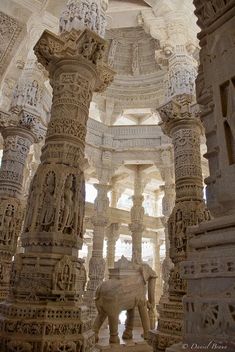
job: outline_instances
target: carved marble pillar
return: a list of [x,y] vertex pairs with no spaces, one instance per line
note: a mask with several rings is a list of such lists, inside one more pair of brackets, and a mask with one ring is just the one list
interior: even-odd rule
[[105,260],[103,257],[103,253],[104,239],[106,231],[107,226],[109,222],[109,216],[108,212],[109,208],[109,199],[107,195],[109,190],[110,186],[106,184],[97,184],[93,186],[97,189],[97,196],[95,200],[94,207],[94,215],[91,220],[93,224],[94,228],[93,233],[93,241],[92,256],[89,263],[89,280],[87,286],[86,296],[85,300],[90,309],[92,320],[96,315],[96,309],[94,299],[96,288],[100,285],[104,278],[105,274]]
[[166,101],[167,101],[178,95],[186,94],[195,95],[195,81],[197,73],[197,61],[188,52],[186,45],[177,45],[173,48],[169,48],[168,63],[168,72],[166,78]]
[[[170,257],[170,243],[168,231],[168,221],[170,214],[171,214],[174,207],[175,201],[175,184],[171,183],[172,184],[168,184],[166,180],[164,187],[162,185],[161,188],[164,192],[164,196],[162,200],[162,206],[164,218],[165,238],[165,257],[162,266],[162,277],[164,282],[163,287],[163,293],[168,294],[169,285],[168,284],[170,272],[173,267],[173,265],[172,261]],[[165,172],[169,172],[169,169],[168,171]]]
[[94,339],[87,307],[82,304],[86,275],[83,261],[78,258],[78,252],[83,242],[83,221],[85,201],[85,187],[83,170],[86,129],[90,102],[94,91],[102,91],[112,81],[113,73],[102,61],[104,51],[105,41],[92,31],[85,29],[69,31],[57,36],[45,30],[34,49],[39,62],[48,70],[53,91],[53,99],[50,122],[48,128],[45,144],[42,151],[41,162],[31,183],[22,238],[22,244],[26,253],[16,256],[11,277],[12,285],[11,294],[8,301],[0,304],[0,341],[1,351],[66,351],[91,351],[94,344]]
[[0,256],[0,299],[4,300],[7,296],[9,292],[12,258],[15,254],[17,245],[18,237],[20,233],[23,220],[25,203],[22,192],[23,178],[25,165],[29,149],[32,143],[37,142],[43,138],[40,129],[40,122],[37,117],[22,110],[21,113],[16,115],[0,112],[0,128],[4,141],[3,153],[0,171]]
[[119,237],[119,235],[120,225],[117,223],[112,223],[107,229],[107,258],[106,260],[107,268],[114,268],[115,257],[116,243]]
[[85,265],[87,274],[89,271],[89,264],[92,254],[92,239],[88,238],[90,239],[86,239],[85,242],[85,243],[87,247],[87,255]]
[[113,184],[115,185],[112,185],[111,195],[111,199],[110,206],[113,208],[117,208],[118,201],[121,195],[121,191],[122,190],[118,189],[117,185]]
[[131,222],[129,225],[129,228],[132,234],[132,261],[138,263],[142,263],[142,237],[144,229],[143,219],[144,217],[144,207],[142,206],[144,199],[142,192],[143,186],[143,182],[141,174],[141,165],[137,165],[133,167],[134,169],[134,196],[132,197],[133,201],[133,205],[130,212]]
[[189,225],[196,225],[209,217],[209,214],[205,206],[203,199],[203,191],[200,148],[200,142],[201,126],[200,121],[192,112],[191,102],[192,97],[188,95],[181,95],[160,108],[160,113],[163,123],[163,131],[172,138],[174,150],[176,199],[174,208],[169,218],[168,225],[168,230],[170,242],[170,256],[175,266],[171,271],[169,281],[169,294],[159,307],[160,314],[157,331],[151,335],[152,343],[155,351],[163,351],[174,342],[179,342],[182,338],[182,324],[183,320],[182,303],[182,298],[186,291],[186,282],[180,277],[180,263],[187,258],[187,239],[186,230]]
[[162,292],[162,280],[161,269],[160,254],[160,250],[161,242],[158,237],[158,233],[157,236],[153,239],[153,243],[154,257],[153,269],[156,273],[157,277],[156,280],[156,284],[155,301],[157,305],[158,305]]
[[207,198],[208,206],[215,218],[188,230],[189,236],[187,261],[182,264],[182,277],[187,280],[188,288],[184,301],[184,335],[183,344],[171,347],[168,351],[191,351],[196,344],[199,352],[205,349],[210,352],[220,350],[231,352],[235,351],[235,251],[235,132],[235,75],[234,62],[235,48],[233,38],[235,23],[235,1],[218,1],[210,0],[206,2],[195,0],[196,13],[201,31],[199,35],[201,49],[199,73],[197,80],[197,99],[201,107],[201,116],[205,129],[207,144],[207,150],[206,157],[209,162],[210,175],[205,181],[207,185]]

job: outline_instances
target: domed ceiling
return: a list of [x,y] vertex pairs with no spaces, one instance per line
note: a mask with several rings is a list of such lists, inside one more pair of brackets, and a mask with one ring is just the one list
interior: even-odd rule
[[94,100],[98,106],[102,120],[107,120],[107,116],[102,118],[102,115],[111,114],[110,108],[112,111],[112,117],[116,119],[127,109],[137,109],[150,108],[155,109],[159,105],[163,98],[163,92],[164,72],[157,63],[155,57],[155,53],[159,48],[159,42],[144,31],[142,27],[134,28],[112,29],[106,32],[106,38],[108,41],[106,59],[109,65],[117,72],[114,81],[104,94],[97,95]]

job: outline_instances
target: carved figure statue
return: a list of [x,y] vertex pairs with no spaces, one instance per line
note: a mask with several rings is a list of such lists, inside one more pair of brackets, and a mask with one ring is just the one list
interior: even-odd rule
[[11,242],[14,235],[15,224],[14,223],[14,206],[9,204],[6,209],[5,212],[5,214],[1,217],[0,224],[0,243],[4,244],[5,245],[9,245]]
[[71,233],[73,228],[74,215],[73,198],[73,192],[74,194],[73,187],[73,175],[70,174],[67,178],[65,183],[64,192],[63,202],[64,204],[62,219],[61,224],[61,231],[64,233]]
[[[131,339],[132,335],[134,319],[134,311],[136,306],[138,308],[144,332],[143,337],[147,340],[149,328],[154,328],[153,321],[150,327],[150,318],[152,320],[155,303],[155,294],[156,274],[149,265],[145,264],[136,265],[128,261],[126,258],[122,257],[116,264],[114,269],[110,269],[111,277],[109,280],[103,282],[96,290],[95,301],[98,313],[94,323],[93,329],[96,335],[96,341],[98,341],[98,333],[106,317],[108,317],[110,332],[110,343],[119,343],[118,330],[118,319],[121,311],[126,310],[127,312],[127,318],[123,335],[123,339]],[[112,277],[112,271],[116,271],[118,262],[119,264],[119,270],[124,271],[126,275],[122,274],[121,277]],[[128,265],[124,269],[122,265],[123,259]],[[146,291],[148,285],[148,302],[146,298]],[[131,268],[132,274],[129,273]],[[125,270],[128,269],[128,274]]]
[[45,194],[42,210],[41,216],[41,220],[42,230],[45,231],[50,231],[51,227],[54,223],[55,217],[55,202],[54,198],[55,186],[55,176],[53,173],[49,173],[47,177],[46,183]]
[[27,103],[32,106],[36,106],[37,104],[38,96],[37,98],[38,92],[38,83],[35,79],[29,86],[27,90]]
[[95,30],[96,28],[96,22],[98,15],[98,8],[96,3],[92,3],[91,6],[90,15],[90,19],[91,23],[90,24],[90,28],[91,30]]

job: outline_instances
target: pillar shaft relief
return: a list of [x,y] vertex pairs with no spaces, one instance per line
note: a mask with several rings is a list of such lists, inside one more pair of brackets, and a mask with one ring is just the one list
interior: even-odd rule
[[234,64],[235,47],[232,37],[235,25],[235,1],[217,1],[211,0],[206,2],[195,0],[196,13],[201,31],[199,35],[201,49],[199,73],[196,83],[197,97],[198,102],[201,106],[201,117],[204,125],[207,142],[207,150],[206,157],[209,162],[210,175],[205,181],[207,185],[207,204],[215,218],[189,229],[188,254],[187,259],[182,265],[182,278],[187,281],[188,289],[184,301],[184,334],[183,345],[172,346],[171,351],[191,351],[196,341],[198,346],[207,346],[207,351],[224,350],[231,352],[235,350],[235,300],[234,296],[235,262],[234,250],[235,240],[234,236],[235,230],[235,185],[234,181],[235,171],[234,167],[235,161],[234,157],[235,135],[234,125],[235,103],[235,95]]
[[110,181],[113,173],[112,156],[111,148],[112,146],[112,136],[104,134],[103,137],[103,149],[101,153],[101,158],[100,163],[96,165],[97,174],[99,182],[100,183],[95,185],[97,192],[97,196],[94,203],[94,215],[92,219],[93,227],[93,245],[92,256],[89,263],[89,281],[87,286],[86,297],[87,306],[89,304],[92,319],[95,318],[97,312],[96,309],[94,299],[96,289],[102,282],[104,280],[105,274],[106,263],[103,257],[104,240],[106,233],[106,229],[109,223],[109,202],[108,193],[110,189]]
[[92,254],[91,258],[89,262],[89,280],[87,285],[86,298],[86,304],[90,307],[91,319],[95,318],[96,314],[96,310],[94,302],[94,298],[97,287],[101,284],[104,279],[105,273],[105,260],[103,256],[104,239],[109,220],[108,212],[109,208],[109,200],[107,194],[109,189],[109,185],[96,184],[97,194],[94,205],[94,215],[92,219],[93,227],[93,239]]
[[[0,128],[4,141],[4,145],[2,161],[0,172],[0,196],[1,202],[0,219],[0,230],[1,242],[0,249],[2,254],[0,262],[1,271],[0,288],[0,298],[5,299],[9,291],[11,263],[16,250],[17,242],[21,229],[23,218],[25,204],[23,194],[23,185],[26,162],[30,147],[34,143],[41,141],[45,134],[45,128],[42,124],[41,120],[42,116],[42,109],[39,109],[39,103],[41,99],[45,77],[41,66],[39,69],[34,65],[32,65],[36,58],[32,56],[31,50],[28,55],[25,66],[16,86],[11,104],[10,111],[6,113],[2,111],[0,117]],[[36,32],[39,37],[41,32],[37,28]],[[31,35],[29,35],[30,44],[32,45]]]
[[134,172],[134,196],[132,197],[133,205],[130,212],[131,222],[129,225],[129,228],[132,234],[132,261],[138,263],[142,263],[142,237],[144,229],[144,223],[143,225],[144,217],[144,207],[142,206],[144,199],[143,194],[142,196],[143,182],[141,172],[141,166],[136,165]]
[[154,258],[153,270],[156,272],[157,276],[156,282],[156,286],[155,293],[156,291],[155,297],[156,295],[155,300],[156,304],[158,305],[162,292],[162,280],[161,269],[160,254],[160,250],[161,242],[160,242],[158,237],[153,240]]
[[174,207],[175,201],[175,185],[173,184],[166,184],[160,188],[165,191],[164,192],[164,196],[162,202],[162,206],[164,218],[165,238],[165,258],[162,265],[162,277],[164,282],[163,287],[163,292],[164,294],[168,294],[169,284],[168,282],[171,269],[173,268],[173,264],[171,259],[170,256],[170,243],[168,229],[168,221],[170,214],[171,214]]
[[20,233],[24,215],[24,209],[25,205],[22,192],[24,169],[29,150],[32,143],[37,142],[43,138],[43,131],[40,127],[40,122],[37,117],[22,110],[19,116],[1,112],[0,117],[0,128],[4,141],[3,153],[0,171],[0,198],[1,202],[0,213],[0,250],[1,254],[0,265],[0,299],[4,300],[9,292],[11,266],[13,257],[16,251],[18,237]]
[[119,237],[119,235],[120,225],[117,223],[112,223],[107,229],[107,259],[106,257],[107,263],[107,268],[114,268],[115,256],[116,247],[116,243]]
[[[94,91],[102,91],[112,81],[113,73],[102,61],[105,45],[105,41],[92,31],[86,29],[82,31],[73,30],[58,36],[46,31],[42,35],[34,49],[39,62],[48,70],[53,91],[53,98],[50,121],[47,132],[45,144],[42,150],[41,163],[38,168],[31,183],[22,238],[22,244],[26,253],[16,256],[13,267],[12,286],[10,300],[7,305],[3,302],[0,307],[1,315],[1,350],[6,351],[20,349],[30,351],[54,351],[65,350],[76,351],[82,349],[90,351],[94,343],[94,338],[87,308],[81,305],[86,279],[86,275],[83,261],[78,258],[78,251],[81,247],[83,242],[83,223],[85,200],[85,187],[83,170],[86,129],[90,102]],[[10,326],[13,319],[18,328],[13,330]],[[22,321],[22,309],[25,313]],[[63,307],[58,303],[63,301]],[[6,318],[10,324],[5,324]],[[18,334],[20,330],[20,339]]]
[[160,109],[160,113],[163,123],[163,131],[172,138],[174,149],[175,179],[176,198],[174,208],[168,220],[168,231],[170,243],[170,257],[174,265],[170,273],[169,282],[169,294],[165,301],[160,305],[159,310],[160,315],[159,320],[158,329],[156,333],[154,345],[154,351],[163,351],[174,342],[179,342],[182,338],[182,324],[183,320],[182,311],[182,298],[186,291],[186,282],[180,277],[180,264],[187,256],[187,241],[186,230],[188,226],[196,225],[204,220],[209,219],[209,214],[205,206],[203,199],[203,191],[200,151],[200,143],[201,127],[200,122],[192,112],[191,103],[192,97],[188,95],[182,95],[175,98]]

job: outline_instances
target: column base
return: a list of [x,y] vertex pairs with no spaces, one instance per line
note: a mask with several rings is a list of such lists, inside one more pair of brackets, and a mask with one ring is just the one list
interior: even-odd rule
[[28,301],[28,302],[17,303],[3,302],[0,305],[0,352],[15,352],[19,351],[28,352],[55,352],[66,351],[70,352],[85,351],[92,351],[95,343],[94,334],[91,329],[91,321],[89,317],[89,312],[87,307],[74,303],[74,304],[62,302],[37,304]]
[[178,343],[182,341],[182,337],[181,333],[182,329],[183,314],[183,310],[182,303],[178,301],[171,301],[167,296],[163,296],[160,301],[159,308],[159,313],[160,313],[158,321],[158,326],[156,330],[151,330],[149,334],[149,343],[152,347],[154,352],[161,352],[166,350],[166,348],[174,344]]

